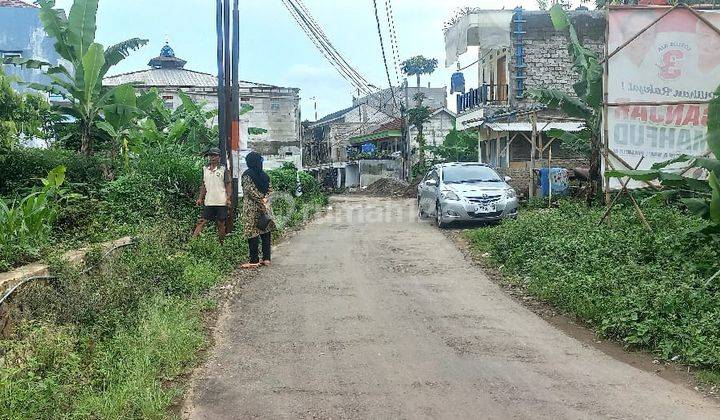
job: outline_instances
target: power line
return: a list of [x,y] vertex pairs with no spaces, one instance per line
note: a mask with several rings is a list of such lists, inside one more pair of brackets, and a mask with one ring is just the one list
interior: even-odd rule
[[385,2],[387,21],[388,19],[389,36],[392,53],[393,60],[395,68],[396,79],[398,86],[400,83],[400,76],[401,72],[400,65],[399,45],[395,25],[394,12],[393,14],[392,1],[390,0],[386,0]]
[[289,0],[289,4],[293,7],[295,11],[301,18],[308,29],[312,32],[312,36],[319,41],[325,51],[330,55],[331,59],[335,61],[338,66],[342,67],[351,78],[355,81],[355,85],[358,89],[367,90],[367,81],[351,66],[347,62],[332,44],[322,30],[309,13],[309,10],[295,0]]
[[318,38],[313,34],[300,14],[294,6],[290,4],[289,0],[282,0],[284,4],[303,32],[305,33],[315,46],[328,61],[340,74],[343,78],[356,88],[360,90],[362,89],[362,84],[352,76],[352,72],[343,66],[334,59]]
[[368,94],[373,92],[370,83],[356,70],[347,62],[330,41],[320,26],[314,19],[305,5],[299,0],[281,0],[303,31],[311,40],[316,47],[341,75],[357,89],[363,93]]
[[378,34],[380,43],[381,51],[388,83],[392,96],[395,109],[400,109],[396,98],[395,93],[391,79],[388,65],[385,50],[380,21],[378,13],[377,0],[373,0],[374,12],[377,25]]
[[322,28],[315,20],[309,10],[304,4],[301,0],[291,0],[291,2],[295,3],[304,13],[307,17],[309,21],[316,30],[319,35],[326,43],[329,48],[342,63],[349,69],[353,72],[357,79],[364,83],[365,86],[369,86],[371,85],[358,71],[353,68],[337,50],[331,42],[325,33]]
[[319,37],[318,38],[309,26],[306,18],[302,16],[301,12],[288,0],[282,0],[284,4],[305,34],[306,34],[321,53],[340,74],[341,76],[353,86],[358,89],[362,89],[362,84],[354,76],[352,72],[342,65],[335,59]]

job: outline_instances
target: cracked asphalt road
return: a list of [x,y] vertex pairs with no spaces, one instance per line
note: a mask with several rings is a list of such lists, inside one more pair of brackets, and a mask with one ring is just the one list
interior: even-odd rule
[[428,223],[416,221],[413,200],[395,201],[364,197],[347,197],[334,201],[332,210],[277,247],[273,266],[248,277],[221,314],[215,333],[216,344],[204,365],[196,371],[182,412],[185,417],[195,419],[286,418],[663,418],[701,419],[720,418],[719,405],[680,384],[675,384],[617,360],[562,333],[505,294],[444,235]]

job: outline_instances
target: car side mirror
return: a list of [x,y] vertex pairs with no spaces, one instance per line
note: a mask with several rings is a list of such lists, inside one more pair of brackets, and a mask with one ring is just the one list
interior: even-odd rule
[[513,180],[512,179],[510,176],[505,176],[504,178],[505,182],[509,182]]
[[433,179],[430,179],[425,182],[425,184],[426,186],[433,187],[438,185],[438,183],[437,181]]

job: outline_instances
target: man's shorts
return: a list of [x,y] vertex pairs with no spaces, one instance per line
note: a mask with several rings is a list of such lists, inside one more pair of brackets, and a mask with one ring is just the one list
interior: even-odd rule
[[227,218],[227,206],[205,206],[203,212],[203,219],[211,221],[225,221]]

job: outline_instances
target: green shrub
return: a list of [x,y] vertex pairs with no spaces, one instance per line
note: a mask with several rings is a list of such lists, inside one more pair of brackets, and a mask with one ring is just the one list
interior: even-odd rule
[[40,246],[47,243],[54,222],[56,218],[60,207],[60,203],[66,196],[65,190],[61,189],[65,179],[65,168],[60,166],[51,170],[42,181],[43,185],[42,189],[35,189],[29,194],[21,199],[14,200],[8,205],[0,198],[0,269],[6,269],[27,260],[28,256],[35,256],[38,252]]
[[157,188],[152,178],[143,173],[133,173],[124,175],[113,181],[106,184],[103,190],[104,206],[103,213],[112,215],[115,220],[122,223],[136,223],[140,220],[156,217],[161,209],[166,207],[166,194]]
[[53,148],[47,149],[25,148],[17,148],[6,153],[0,154],[0,196],[13,196],[27,193],[32,187],[41,185],[40,180],[52,169],[59,166],[65,166],[67,181],[73,185],[73,189],[86,195],[100,186],[105,180],[102,169],[104,162],[101,157],[88,157],[78,153],[66,150]]
[[604,208],[589,209],[579,203],[561,202],[559,209],[544,209],[522,212],[518,220],[505,222],[498,227],[474,230],[467,234],[477,249],[491,254],[492,259],[506,271],[520,278],[531,293],[568,311],[593,325],[603,335],[621,340],[629,346],[650,349],[665,360],[675,357],[687,364],[716,368],[720,366],[720,283],[706,281],[717,269],[720,250],[711,243],[687,235],[707,222],[672,209],[652,206],[645,208],[647,218],[653,229],[652,233],[646,231],[635,215],[632,206],[613,212],[611,227],[597,224]]
[[189,154],[182,149],[164,148],[144,153],[137,158],[134,163],[134,171],[143,175],[152,181],[158,190],[164,193],[172,199],[176,199],[192,203],[198,195],[202,180],[202,173],[203,159],[199,156]]
[[218,283],[221,277],[220,269],[214,264],[205,261],[201,262],[190,263],[185,266],[182,276],[178,278],[179,281],[175,284],[170,283],[170,291],[177,294],[196,294],[206,290]]
[[[282,168],[267,171],[271,179],[271,184],[274,191],[284,192],[290,194],[295,194],[297,187],[297,168],[291,163],[286,163]],[[324,195],[321,186],[313,176],[306,172],[300,170],[300,181],[302,188],[302,193],[301,200],[307,200],[313,197]]]

